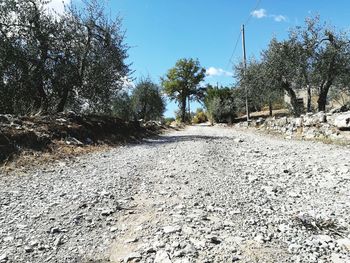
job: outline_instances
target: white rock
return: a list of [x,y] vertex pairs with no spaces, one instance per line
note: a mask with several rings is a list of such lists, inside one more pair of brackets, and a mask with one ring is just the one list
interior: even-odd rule
[[120,228],[117,226],[112,226],[110,229],[111,232],[115,232]]
[[331,256],[331,262],[334,263],[347,263],[349,262],[348,259],[345,259],[341,257],[341,255],[334,253],[332,253]]
[[174,233],[179,232],[181,231],[181,227],[179,226],[167,226],[163,228],[164,233],[169,234],[170,234]]
[[289,230],[289,226],[285,224],[281,224],[278,226],[278,230],[283,233],[287,232]]
[[136,252],[132,252],[134,253],[131,253],[125,257],[124,261],[125,263],[135,259],[140,259],[142,257],[140,253]]
[[334,125],[339,128],[350,128],[350,112],[345,112],[347,113],[344,113],[336,117],[334,121]]
[[349,251],[350,251],[350,239],[348,238],[344,238],[342,239],[338,239],[337,242],[340,247],[344,248]]
[[166,251],[161,250],[157,252],[154,260],[154,263],[172,263],[168,254]]
[[253,239],[257,242],[260,243],[264,243],[264,237],[262,235],[258,235]]
[[179,258],[181,259],[177,259],[173,262],[176,263],[190,263],[191,261],[187,258]]
[[206,241],[204,240],[200,240],[192,238],[190,238],[190,242],[198,249],[203,248],[206,246]]
[[189,235],[193,234],[193,229],[190,227],[186,225],[185,224],[182,228],[182,232]]
[[125,244],[138,242],[139,239],[135,237],[136,238],[133,238],[125,240],[124,244],[125,242]]
[[240,143],[244,142],[244,140],[240,138],[235,138],[234,141],[236,143]]
[[332,237],[331,237],[328,235],[316,235],[315,238],[317,241],[322,242],[327,242],[325,243],[331,242],[333,241]]
[[8,259],[8,257],[6,253],[2,254],[0,256],[0,262],[6,262]]

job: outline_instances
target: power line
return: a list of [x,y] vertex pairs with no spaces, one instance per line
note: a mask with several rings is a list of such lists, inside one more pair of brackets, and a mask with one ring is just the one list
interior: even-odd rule
[[[255,7],[252,9],[253,11],[258,9],[261,3],[261,0],[257,0]],[[251,13],[250,11],[248,18],[246,19],[245,26],[247,26],[249,22],[250,22],[252,17]]]
[[[233,64],[233,62],[232,60],[234,56],[237,49],[238,45],[241,35],[241,30],[239,30],[238,35],[236,40],[235,45],[229,60],[227,64],[226,69],[227,70],[230,64]],[[255,7],[251,10],[255,10],[260,7],[261,1],[261,0],[257,0]],[[252,17],[251,13],[250,11],[249,15],[246,20],[245,25],[246,26],[250,21]]]
[[239,30],[236,42],[235,41],[235,45],[232,53],[229,60],[227,65],[226,68],[227,70],[229,66],[232,62],[232,60],[236,51],[240,38],[241,34],[241,30]]

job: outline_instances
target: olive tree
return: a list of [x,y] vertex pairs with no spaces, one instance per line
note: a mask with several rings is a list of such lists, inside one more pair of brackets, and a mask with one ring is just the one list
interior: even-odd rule
[[312,18],[307,18],[303,27],[298,27],[291,31],[289,39],[294,42],[299,46],[299,65],[300,71],[304,84],[307,88],[308,94],[308,100],[307,107],[308,111],[311,111],[311,87],[314,87],[318,89],[318,111],[325,111],[326,107],[327,99],[330,88],[338,82],[344,74],[348,74],[350,59],[349,47],[350,47],[349,37],[347,33],[338,30],[328,25],[321,23],[319,16]]
[[227,122],[232,123],[234,118],[236,117],[237,111],[236,103],[234,94],[233,90],[227,87],[214,87],[210,85],[207,85],[205,94],[204,103],[210,118],[212,122]]
[[248,62],[246,67],[241,63],[235,67],[235,71],[236,79],[239,79],[237,89],[241,90],[241,92],[236,92],[242,101],[245,100],[245,96],[249,97],[248,98],[250,110],[260,111],[263,106],[268,105],[269,107],[270,116],[272,116],[273,104],[275,102],[280,101],[282,96],[283,96],[283,92],[276,82],[274,78],[270,76],[269,69],[264,61],[259,61],[252,59]]
[[96,0],[84,1],[84,6],[77,8],[69,5],[63,14],[55,14],[48,11],[47,4],[51,1],[43,0],[31,0],[27,1],[13,0],[2,0],[0,6],[0,111],[6,113],[48,113],[59,112],[67,109],[80,110],[82,100],[90,112],[108,113],[111,109],[111,101],[116,92],[122,88],[124,79],[130,72],[129,66],[126,62],[128,46],[124,42],[124,32],[121,27],[121,21],[119,17],[112,20],[105,13],[104,7]]
[[141,79],[132,92],[131,101],[132,99],[132,107],[138,119],[143,119],[144,121],[153,120],[158,120],[162,117],[165,110],[165,103],[164,99],[161,94],[159,86],[153,82],[152,82],[150,78]]
[[173,68],[169,69],[165,77],[161,79],[164,91],[168,96],[172,100],[176,100],[179,105],[181,113],[181,122],[189,121],[186,117],[186,101],[189,101],[197,96],[201,91],[199,85],[204,79],[206,70],[200,66],[199,60],[189,59],[179,59]]

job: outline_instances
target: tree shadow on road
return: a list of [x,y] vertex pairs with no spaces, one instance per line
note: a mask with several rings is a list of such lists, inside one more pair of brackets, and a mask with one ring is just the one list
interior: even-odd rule
[[234,139],[232,137],[224,136],[215,136],[195,135],[184,135],[174,136],[168,135],[164,135],[162,136],[158,136],[154,138],[143,139],[143,143],[145,143],[151,145],[157,145],[174,143],[183,142],[188,142],[203,141],[210,142],[220,140],[230,140]]

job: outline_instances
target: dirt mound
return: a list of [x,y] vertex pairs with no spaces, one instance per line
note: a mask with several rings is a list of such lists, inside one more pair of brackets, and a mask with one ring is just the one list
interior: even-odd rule
[[54,116],[31,116],[17,117],[10,115],[0,115],[0,163],[10,159],[14,156],[24,151],[42,151],[51,150],[55,144],[64,142],[66,145],[80,146],[102,144],[112,145],[117,143],[140,140],[145,137],[157,134],[165,128],[155,122],[143,124],[139,122],[126,122],[117,118],[108,116],[92,115],[76,115],[71,112],[66,114],[58,114]]

